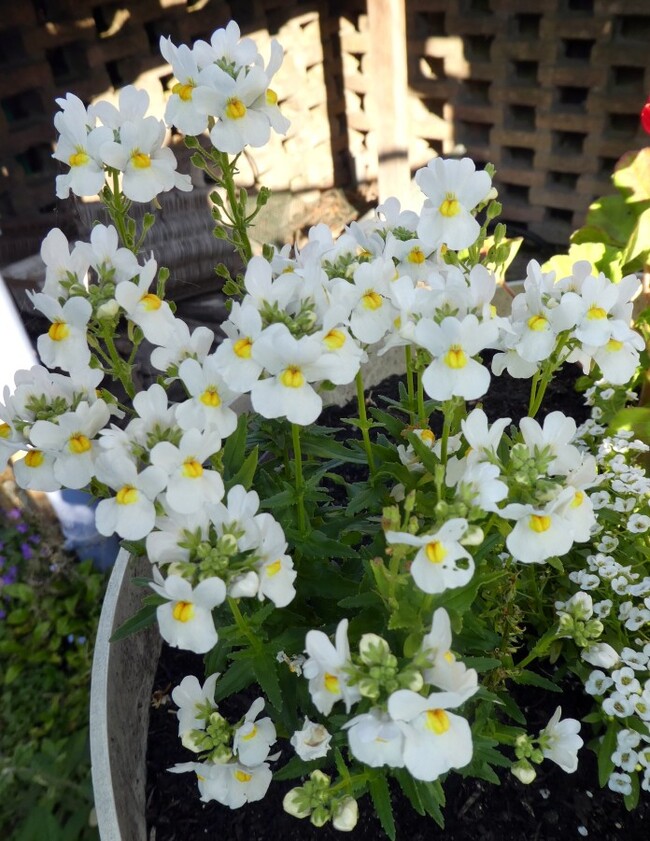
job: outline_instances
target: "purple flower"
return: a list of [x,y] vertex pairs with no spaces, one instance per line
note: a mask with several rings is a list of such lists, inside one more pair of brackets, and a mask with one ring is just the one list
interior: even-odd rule
[[31,546],[27,542],[23,542],[20,547],[22,556],[26,560],[33,558],[33,552]]
[[0,609],[0,620],[4,619],[6,616],[6,611],[1,608]]
[[25,522],[21,522],[16,525],[16,529],[19,533],[24,534],[29,530],[28,526]]
[[12,520],[20,520],[21,518],[21,513],[19,509],[17,508],[12,508],[14,509],[10,509],[7,513],[7,516]]
[[15,565],[8,568],[5,574],[2,579],[5,585],[11,584],[15,582],[17,577],[17,568]]

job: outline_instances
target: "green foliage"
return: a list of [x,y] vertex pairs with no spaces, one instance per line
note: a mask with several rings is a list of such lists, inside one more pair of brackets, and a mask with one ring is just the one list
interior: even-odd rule
[[0,590],[0,604],[6,615],[0,622],[0,826],[11,831],[11,841],[94,841],[98,834],[91,825],[92,795],[88,747],[88,714],[90,673],[94,638],[104,587],[104,577],[88,562],[79,563],[55,546],[62,539],[55,533],[43,535],[17,508],[2,516],[0,535],[4,580],[16,578]]

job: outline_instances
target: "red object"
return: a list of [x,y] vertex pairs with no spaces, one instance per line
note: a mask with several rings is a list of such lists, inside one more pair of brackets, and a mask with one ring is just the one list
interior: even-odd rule
[[646,133],[650,134],[650,96],[641,111],[640,118],[642,127]]

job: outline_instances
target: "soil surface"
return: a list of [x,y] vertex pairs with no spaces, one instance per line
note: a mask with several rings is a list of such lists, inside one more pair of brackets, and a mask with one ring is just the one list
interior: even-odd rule
[[[565,841],[590,837],[599,841],[640,841],[647,838],[650,825],[650,804],[643,791],[640,806],[632,813],[625,812],[622,797],[598,786],[595,754],[583,746],[577,771],[570,776],[549,760],[540,765],[535,783],[525,787],[507,771],[500,771],[500,787],[451,773],[444,786],[447,802],[444,812],[446,825],[443,831],[430,819],[418,816],[399,791],[394,791],[393,803],[398,839],[408,841]],[[273,783],[265,799],[234,811],[215,803],[200,803],[194,774],[172,774],[165,770],[177,763],[191,761],[195,758],[178,740],[175,708],[168,695],[185,675],[192,674],[204,680],[202,657],[164,646],[155,680],[148,745],[147,814],[150,841],[194,841],[200,839],[222,839],[226,841],[328,841],[348,837],[354,840],[385,837],[367,797],[360,800],[360,819],[354,831],[343,836],[329,825],[317,830],[308,821],[292,818],[282,810],[282,796],[300,781]],[[565,717],[582,718],[589,710],[590,702],[578,684],[553,697],[529,688],[516,698],[528,718],[529,732],[534,733],[546,725],[559,702]],[[508,415],[517,421],[526,411],[529,381],[516,381],[506,375],[493,379],[493,387],[482,403],[491,419]],[[572,387],[576,371],[553,382],[540,419],[557,408],[581,421],[588,415],[581,396]],[[329,415],[319,422],[335,424],[336,416],[350,416],[346,409],[327,409]],[[396,377],[384,383],[380,392],[391,395],[396,388]],[[235,711],[235,718],[246,711],[254,693]],[[291,747],[280,744],[284,758],[293,755]],[[224,703],[219,708],[227,715]]]

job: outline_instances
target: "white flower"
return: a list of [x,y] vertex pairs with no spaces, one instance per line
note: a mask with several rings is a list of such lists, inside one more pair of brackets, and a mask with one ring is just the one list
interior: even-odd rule
[[185,579],[176,575],[170,575],[165,580],[154,566],[154,581],[149,584],[155,592],[166,600],[165,604],[157,606],[156,613],[161,635],[169,645],[202,654],[211,650],[218,641],[218,636],[212,617],[212,609],[224,602],[226,595],[226,585],[220,578],[212,577],[201,581],[195,588]]
[[71,168],[69,172],[56,178],[56,194],[59,199],[66,199],[71,191],[78,196],[92,196],[100,192],[105,182],[103,163],[100,153],[101,147],[112,138],[112,130],[106,126],[95,127],[95,118],[87,112],[81,100],[73,94],[68,93],[65,98],[56,99],[57,104],[63,109],[54,116],[54,126],[60,134],[53,157]]
[[434,358],[422,374],[422,383],[427,394],[434,400],[445,401],[454,396],[460,396],[467,400],[477,399],[487,392],[490,382],[490,374],[487,368],[473,358],[483,349],[492,345],[497,339],[497,327],[491,322],[479,322],[475,315],[471,314],[460,320],[453,317],[447,317],[439,324],[430,319],[422,319],[415,328],[415,341],[430,352]]
[[165,343],[153,349],[150,359],[153,367],[167,373],[172,366],[178,366],[184,359],[193,358],[201,362],[206,358],[212,346],[214,339],[214,332],[203,325],[198,325],[191,333],[186,323],[180,319],[175,318],[172,323],[172,329],[165,339]]
[[61,484],[54,474],[55,454],[47,453],[37,449],[30,449],[24,456],[14,462],[13,468],[17,484],[22,488],[47,492],[54,491],[60,489]]
[[543,754],[561,767],[566,773],[572,773],[577,769],[578,763],[577,753],[583,744],[582,738],[578,735],[580,728],[580,722],[571,718],[561,720],[561,707],[558,706],[552,717],[546,726],[540,733],[539,739]]
[[164,116],[165,121],[168,126],[175,125],[184,135],[195,136],[206,130],[208,123],[207,115],[198,111],[193,98],[194,89],[203,82],[203,76],[193,52],[187,45],[182,44],[177,47],[172,43],[171,38],[161,37],[159,45],[162,56],[172,66],[172,70],[177,80],[171,89],[171,95],[167,103]]
[[650,527],[650,517],[646,515],[635,513],[629,519],[627,523],[627,531],[634,533],[645,533]]
[[[197,678],[193,675],[185,676],[180,684],[173,689],[171,695],[173,701],[178,707],[177,716],[179,724],[178,733],[181,740],[193,730],[206,728],[207,711],[216,709],[214,698],[216,684],[219,674],[215,673],[207,678],[202,686]],[[183,742],[184,746],[189,746]]]
[[608,788],[613,791],[624,795],[628,795],[632,793],[631,776],[627,773],[623,773],[613,772],[610,776],[608,782]]
[[302,729],[295,731],[291,737],[290,742],[296,753],[303,761],[309,761],[320,758],[325,757],[330,749],[330,743],[332,736],[323,725],[313,722],[307,717],[305,717]]
[[155,445],[150,454],[151,464],[166,472],[168,479],[167,483],[166,502],[169,507],[180,514],[191,514],[206,506],[220,502],[224,494],[224,485],[221,475],[215,470],[204,468],[204,462],[220,449],[221,443],[218,434],[202,433],[197,429],[190,429],[184,433],[178,447],[167,441],[162,441]]
[[478,689],[477,673],[475,669],[467,669],[463,663],[457,660],[450,649],[452,641],[451,627],[448,612],[443,608],[438,608],[433,614],[431,630],[424,638],[421,645],[421,651],[428,656],[430,667],[423,671],[423,677],[428,684],[434,685],[442,690],[453,692],[466,699],[475,693]]
[[423,781],[433,781],[452,768],[462,768],[470,762],[473,754],[473,746],[470,726],[464,718],[447,711],[460,705],[463,701],[463,697],[451,692],[433,693],[426,698],[410,690],[397,690],[388,698],[388,713],[394,721],[398,722],[405,739],[403,757],[405,766],[414,778]]
[[250,767],[259,765],[267,759],[272,745],[276,739],[276,729],[269,717],[256,720],[265,705],[264,699],[258,698],[252,704],[249,710],[244,717],[244,721],[235,731],[233,738],[233,750],[242,764]]
[[77,242],[74,254],[78,252],[93,268],[100,279],[107,279],[116,284],[125,280],[129,280],[139,274],[141,268],[134,253],[130,249],[119,246],[118,233],[114,226],[107,226],[98,223],[91,229],[90,242]]
[[519,503],[511,503],[500,510],[503,518],[516,520],[515,526],[506,539],[506,546],[515,559],[524,563],[544,563],[549,557],[565,555],[574,543],[574,534],[562,512],[564,504],[573,499],[574,493],[572,489],[564,488],[554,500],[543,507]]
[[38,352],[44,364],[51,368],[60,368],[68,372],[88,365],[91,355],[86,336],[88,322],[92,313],[92,306],[86,298],[79,296],[70,297],[62,306],[58,301],[43,293],[28,293],[33,304],[52,323],[47,333],[40,336],[37,341]]
[[253,346],[253,358],[264,367],[270,376],[254,383],[251,390],[251,400],[254,410],[266,418],[286,417],[292,424],[307,425],[313,423],[320,414],[322,407],[322,398],[309,383],[329,378],[329,373],[337,368],[338,360],[336,355],[325,353],[319,341],[314,336],[306,336],[296,339],[284,324],[274,324],[264,330]]
[[202,802],[216,801],[232,809],[239,808],[247,802],[254,802],[260,800],[265,796],[272,779],[272,773],[267,763],[254,767],[248,767],[236,762],[221,764],[191,762],[177,764],[168,770],[174,773],[194,772],[197,776],[200,798]]
[[111,141],[104,143],[101,148],[101,156],[106,164],[122,173],[122,190],[129,200],[140,202],[150,202],[160,193],[175,188],[189,192],[192,188],[190,176],[176,173],[177,162],[173,151],[168,147],[162,147],[166,130],[164,123],[154,117],[145,117],[138,120],[129,120],[123,123],[119,130],[119,142]]
[[467,521],[461,518],[455,518],[448,521],[434,533],[417,536],[404,532],[387,531],[385,536],[388,543],[396,543],[419,547],[411,568],[411,573],[417,586],[426,593],[440,593],[449,588],[463,586],[472,578],[474,571],[474,562],[471,556],[459,542],[468,529]]
[[131,540],[138,540],[145,537],[154,527],[156,515],[154,501],[164,488],[166,483],[166,474],[155,466],[149,466],[139,473],[135,464],[123,455],[111,453],[103,453],[97,458],[95,471],[98,478],[117,492],[115,497],[100,500],[96,510],[96,526],[99,533],[108,537],[116,531],[121,537]]
[[95,450],[93,442],[101,428],[107,424],[110,417],[110,408],[101,398],[91,405],[82,401],[73,412],[67,412],[59,416],[56,423],[44,420],[36,421],[30,432],[30,438],[37,448],[55,453],[54,475],[65,487],[77,489],[85,487],[94,475]]
[[608,669],[613,668],[619,661],[619,656],[613,647],[606,643],[596,643],[581,651],[581,658],[591,665],[598,666]]
[[604,695],[608,688],[612,686],[613,682],[612,678],[607,675],[603,672],[599,670],[593,670],[590,674],[584,688],[586,693],[590,695]]
[[354,717],[344,724],[343,728],[348,730],[348,741],[351,752],[357,760],[371,767],[380,767],[384,765],[395,768],[404,767],[404,736],[400,727],[387,713],[379,709],[372,709],[368,712]]
[[176,412],[179,425],[187,431],[193,427],[203,430],[215,430],[221,438],[227,438],[237,427],[237,415],[229,406],[241,394],[230,390],[220,373],[219,363],[215,356],[211,356],[201,363],[194,359],[186,359],[179,365],[178,376],[187,389],[191,399],[179,404]]
[[574,438],[576,433],[576,424],[574,419],[559,411],[555,411],[547,415],[542,426],[533,418],[527,417],[522,418],[520,422],[520,428],[524,441],[532,455],[544,451],[553,457],[548,467],[548,471],[551,475],[564,474],[581,467],[581,455],[577,448],[570,443]]
[[343,700],[347,710],[360,699],[361,695],[356,687],[348,685],[345,667],[351,665],[349,643],[347,637],[348,619],[342,619],[338,624],[334,646],[323,631],[310,630],[306,636],[305,651],[309,655],[303,667],[304,676],[309,680],[309,690],[312,700],[318,711],[325,715],[329,714],[334,704],[339,700]]
[[167,302],[163,300],[156,294],[148,290],[156,274],[157,262],[152,258],[141,268],[137,282],[123,281],[116,286],[115,293],[115,298],[133,323],[140,327],[146,339],[153,344],[165,345],[169,339],[174,327],[175,318]]
[[486,200],[491,188],[491,178],[486,171],[476,172],[475,163],[468,158],[460,160],[446,160],[434,157],[426,166],[415,173],[415,181],[427,198],[423,207],[417,229],[417,235],[428,247],[437,248],[443,244],[454,250],[466,249],[476,241],[481,227],[470,213],[478,204]]
[[45,280],[42,289],[43,293],[57,299],[68,296],[61,285],[63,281],[73,280],[82,285],[86,284],[86,275],[89,265],[89,261],[78,244],[71,252],[67,237],[59,228],[53,228],[47,235],[42,243],[40,251],[41,257],[46,267]]

